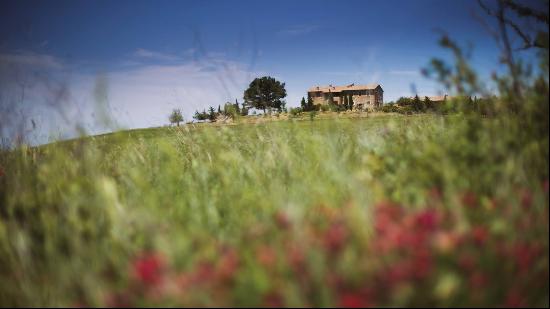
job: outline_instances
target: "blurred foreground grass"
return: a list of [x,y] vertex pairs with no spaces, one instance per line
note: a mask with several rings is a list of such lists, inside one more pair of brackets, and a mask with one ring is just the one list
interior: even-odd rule
[[548,306],[548,132],[535,126],[524,127],[514,116],[485,117],[461,113],[449,116],[423,115],[304,121],[289,120],[252,125],[184,127],[128,131],[32,148],[24,147],[0,154],[0,305],[28,306],[83,305],[104,306],[133,305],[265,306],[270,305],[303,306],[427,305],[431,306],[512,305]]

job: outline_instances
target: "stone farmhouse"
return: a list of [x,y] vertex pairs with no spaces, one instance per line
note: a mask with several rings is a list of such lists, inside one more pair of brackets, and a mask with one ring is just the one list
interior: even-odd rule
[[335,104],[339,105],[345,102],[344,101],[345,97],[353,97],[354,109],[373,109],[371,108],[382,106],[383,102],[383,89],[379,84],[359,85],[351,84],[346,86],[335,86],[331,85],[327,86],[315,86],[308,89],[308,97],[312,97],[314,105],[322,105],[329,104],[331,101]]

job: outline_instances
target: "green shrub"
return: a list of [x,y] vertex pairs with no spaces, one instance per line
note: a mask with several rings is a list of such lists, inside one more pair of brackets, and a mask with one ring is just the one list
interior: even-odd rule
[[295,117],[301,114],[302,112],[302,108],[298,107],[294,108],[290,108],[289,112],[291,116]]

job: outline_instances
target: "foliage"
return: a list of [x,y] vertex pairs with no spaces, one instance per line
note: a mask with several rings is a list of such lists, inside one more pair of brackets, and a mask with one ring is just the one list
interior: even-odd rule
[[235,119],[239,117],[240,115],[240,110],[237,103],[233,104],[229,103],[226,103],[224,106],[222,114],[226,116],[232,118],[230,119]]
[[263,110],[264,111],[274,109],[281,111],[284,106],[283,98],[286,97],[285,83],[281,83],[272,77],[266,76],[254,79],[244,93],[244,99],[246,104],[254,108]]
[[482,120],[474,114],[467,116],[397,116],[305,122],[275,122],[265,126],[207,127],[170,132],[164,129],[129,132],[31,149],[21,149],[1,155],[2,232],[0,236],[1,296],[3,305],[118,305],[243,306],[279,304],[288,306],[415,305],[465,306],[470,305],[545,305],[548,293],[548,139],[523,130],[513,118]]
[[425,109],[432,110],[434,110],[436,107],[435,103],[431,101],[429,97],[425,96],[424,99],[424,105]]
[[290,108],[289,113],[292,116],[297,116],[303,112],[303,109],[301,107],[298,107],[294,108]]
[[313,99],[312,97],[308,96],[307,103],[307,110],[312,111],[317,111],[319,110],[319,106],[314,104]]
[[302,110],[306,110],[307,109],[307,105],[306,101],[304,97],[302,97],[300,104],[300,106]]
[[169,121],[173,124],[176,123],[178,127],[179,125],[179,123],[183,121],[183,118],[182,113],[180,109],[174,109],[170,115],[169,117]]
[[386,103],[388,104],[384,104],[380,109],[382,112],[389,113],[395,113],[399,112],[399,107],[394,103]]
[[202,112],[196,111],[193,117],[195,120],[200,121],[208,120],[208,114],[204,109]]
[[421,112],[425,110],[425,106],[423,102],[420,99],[418,95],[417,95],[413,98],[412,103],[412,108],[417,112]]
[[217,114],[212,106],[211,108],[210,106],[208,113],[208,119],[212,122],[214,122],[216,120]]

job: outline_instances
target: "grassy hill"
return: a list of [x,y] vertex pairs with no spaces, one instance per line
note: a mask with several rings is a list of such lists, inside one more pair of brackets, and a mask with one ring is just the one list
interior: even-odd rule
[[226,125],[192,125],[127,131],[52,144],[36,148],[23,148],[1,154],[0,196],[2,202],[0,228],[0,305],[37,306],[70,305],[107,306],[130,305],[226,306],[281,305],[291,306],[424,305],[440,306],[509,305],[520,301],[530,305],[547,305],[548,277],[548,139],[518,125],[507,116],[488,118],[465,114],[442,116],[425,114],[412,116],[389,115],[365,118],[302,119]]

